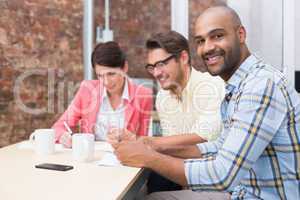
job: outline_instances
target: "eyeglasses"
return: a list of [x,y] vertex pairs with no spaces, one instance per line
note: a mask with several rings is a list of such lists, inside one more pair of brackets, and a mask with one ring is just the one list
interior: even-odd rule
[[176,55],[170,55],[170,56],[163,60],[157,61],[156,63],[152,64],[147,64],[145,67],[148,72],[152,74],[153,73],[155,68],[160,69],[161,69],[167,65],[170,60],[176,57]]

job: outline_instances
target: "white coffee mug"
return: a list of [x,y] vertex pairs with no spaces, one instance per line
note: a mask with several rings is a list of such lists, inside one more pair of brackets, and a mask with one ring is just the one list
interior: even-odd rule
[[72,156],[74,160],[82,162],[87,162],[92,160],[94,156],[94,145],[95,138],[94,134],[84,133],[77,133],[72,135]]
[[35,151],[37,154],[46,155],[54,153],[55,147],[55,130],[53,129],[36,129],[30,136],[29,140],[33,142],[34,144]]

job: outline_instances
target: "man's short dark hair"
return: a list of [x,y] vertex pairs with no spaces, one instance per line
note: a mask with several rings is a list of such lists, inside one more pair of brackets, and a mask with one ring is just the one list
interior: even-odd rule
[[170,54],[178,56],[176,57],[178,58],[181,52],[185,50],[188,53],[189,57],[189,64],[191,64],[191,59],[188,41],[187,40],[184,36],[175,31],[167,31],[169,32],[165,32],[157,33],[151,36],[146,42],[146,48],[149,50],[159,49],[159,48],[163,49]]
[[125,54],[120,47],[117,42],[116,42],[110,41],[112,42],[101,43],[97,44],[93,51],[92,56],[92,65],[94,69],[96,65],[101,65],[109,67],[118,68],[123,68],[125,64],[126,59],[126,55]]

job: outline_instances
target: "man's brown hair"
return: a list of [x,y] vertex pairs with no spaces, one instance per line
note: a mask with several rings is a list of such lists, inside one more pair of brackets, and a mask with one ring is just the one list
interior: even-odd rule
[[163,32],[152,35],[146,42],[146,48],[149,50],[157,49],[160,48],[171,54],[176,56],[178,58],[181,52],[185,50],[188,53],[189,57],[189,64],[191,64],[191,58],[190,54],[189,45],[187,39],[176,31],[169,31],[167,32]]

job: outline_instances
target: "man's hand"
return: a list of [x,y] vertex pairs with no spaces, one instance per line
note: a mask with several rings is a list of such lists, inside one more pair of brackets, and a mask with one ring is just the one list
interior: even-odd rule
[[132,167],[147,167],[148,163],[153,161],[152,156],[156,153],[150,146],[146,144],[141,140],[137,140],[135,141],[123,141],[118,144],[115,150],[115,153],[118,158],[123,165],[131,166]]
[[68,132],[66,132],[62,134],[59,140],[59,144],[60,142],[64,147],[69,148],[73,147],[72,146],[72,137],[70,133]]
[[182,159],[173,157],[159,153],[152,149],[150,145],[145,144],[144,140],[140,140],[133,141],[123,141],[118,144],[116,150],[115,148],[115,153],[117,157],[123,165],[142,168],[142,167],[150,169],[158,173],[175,182],[185,186],[187,183],[184,167],[184,160]]
[[116,148],[118,144],[122,141],[135,141],[136,139],[136,135],[133,133],[132,133],[126,129],[112,128],[107,135],[107,142],[108,142],[114,147],[112,148]]
[[145,145],[146,145],[150,146],[153,150],[157,151],[159,147],[155,144],[155,138],[153,137],[146,136],[142,136],[137,139],[138,140],[142,141]]

